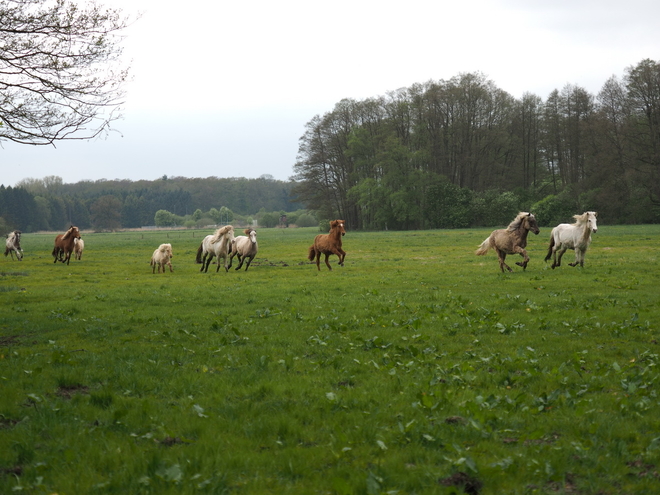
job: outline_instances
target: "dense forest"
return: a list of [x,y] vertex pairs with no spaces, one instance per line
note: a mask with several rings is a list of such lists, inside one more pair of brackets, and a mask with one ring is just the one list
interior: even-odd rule
[[595,209],[603,223],[660,223],[660,63],[648,59],[626,69],[623,78],[610,77],[596,96],[573,84],[551,92],[547,99],[527,93],[517,100],[479,73],[461,74],[448,80],[432,81],[360,101],[349,99],[338,102],[333,110],[310,121],[300,142],[293,193],[310,209],[318,211],[323,219],[339,215],[354,229],[416,229],[505,224],[519,210],[535,212],[542,226],[571,219],[572,214]]
[[[62,230],[73,224],[82,229],[111,230],[149,226],[168,226],[183,225],[191,227],[240,220],[251,223],[259,217],[268,227],[277,224],[282,213],[297,211],[302,207],[291,199],[290,193],[293,183],[274,180],[271,176],[263,176],[257,179],[208,177],[202,178],[163,177],[154,181],[118,181],[100,180],[65,184],[60,177],[52,176],[39,179],[25,179],[13,187],[0,186],[0,226],[6,231],[17,228],[25,232],[48,230]],[[288,215],[290,221],[296,217]]]
[[622,79],[612,75],[596,96],[573,84],[551,92],[546,100],[529,92],[516,99],[479,73],[460,74],[448,80],[430,81],[361,101],[343,99],[327,114],[314,116],[305,126],[291,182],[283,182],[266,175],[258,179],[164,177],[154,181],[86,181],[65,185],[59,177],[25,179],[12,188],[0,184],[0,228],[26,231],[61,230],[72,222],[83,229],[109,230],[156,225],[196,226],[237,220],[258,221],[260,226],[276,226],[287,213],[287,222],[307,225],[342,217],[352,229],[414,229],[504,225],[520,210],[535,212],[542,226],[570,220],[573,214],[595,209],[603,224],[660,223],[660,63],[647,59],[625,69]]

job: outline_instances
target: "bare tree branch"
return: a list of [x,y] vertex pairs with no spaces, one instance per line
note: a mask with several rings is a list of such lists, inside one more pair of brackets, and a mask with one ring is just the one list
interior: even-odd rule
[[121,31],[127,27],[129,21],[119,10],[107,9],[93,3],[81,5],[71,0],[0,0],[0,140],[10,140],[21,144],[46,145],[63,140],[90,139],[108,130],[111,122],[120,117],[129,67],[122,65]]

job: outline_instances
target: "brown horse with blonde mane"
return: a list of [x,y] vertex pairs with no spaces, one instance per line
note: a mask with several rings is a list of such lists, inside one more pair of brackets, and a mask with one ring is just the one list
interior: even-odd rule
[[342,248],[342,236],[345,236],[344,220],[334,220],[330,222],[330,232],[327,234],[321,234],[316,236],[313,245],[309,247],[308,258],[311,262],[316,259],[317,268],[320,272],[320,258],[321,254],[325,254],[325,263],[330,271],[332,269],[330,265],[328,259],[331,254],[336,254],[339,258],[339,265],[344,267],[344,260],[346,253]]
[[52,254],[54,258],[54,264],[58,261],[65,262],[69,265],[70,257],[74,250],[74,240],[81,237],[79,230],[76,226],[71,225],[69,229],[63,234],[58,235],[55,239],[54,248]]
[[493,231],[489,237],[485,239],[475,253],[477,255],[485,255],[490,248],[494,249],[497,253],[501,270],[504,272],[505,267],[509,272],[513,271],[505,262],[506,254],[520,254],[523,258],[523,262],[515,262],[525,270],[529,260],[525,247],[526,247],[528,234],[530,230],[538,235],[540,231],[536,219],[533,214],[526,212],[520,212],[507,228]]

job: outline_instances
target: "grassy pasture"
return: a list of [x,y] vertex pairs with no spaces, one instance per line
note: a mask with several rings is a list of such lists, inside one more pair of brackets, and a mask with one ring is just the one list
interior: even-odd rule
[[[311,494],[449,493],[488,494],[513,493],[631,494],[660,492],[660,422],[658,388],[660,305],[659,226],[600,226],[582,269],[567,266],[574,253],[567,252],[562,267],[551,271],[543,262],[550,229],[530,238],[528,270],[501,274],[494,251],[481,258],[472,253],[491,230],[346,233],[346,266],[318,272],[305,256],[317,229],[259,229],[260,253],[248,271],[200,273],[194,260],[197,247],[208,231],[82,233],[87,247],[81,261],[52,264],[52,235],[23,234],[24,262],[0,257],[0,493],[116,494],[259,493]],[[161,242],[172,243],[174,273],[153,274],[148,259]]]

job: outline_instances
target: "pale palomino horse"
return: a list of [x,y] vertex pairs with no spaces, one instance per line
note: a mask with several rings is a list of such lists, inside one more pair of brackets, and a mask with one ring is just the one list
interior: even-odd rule
[[152,267],[152,273],[156,273],[157,269],[159,274],[162,268],[162,273],[165,273],[165,267],[169,265],[170,272],[173,272],[173,268],[171,263],[171,259],[173,256],[172,246],[168,243],[164,243],[159,246],[153,253],[150,263]]
[[218,228],[215,233],[211,235],[207,235],[203,240],[197,251],[196,262],[202,264],[200,272],[207,272],[212,259],[216,256],[217,267],[216,272],[218,272],[221,265],[220,258],[222,258],[224,262],[225,271],[228,272],[228,259],[232,241],[234,238],[234,230],[232,225],[228,225]]
[[573,224],[560,224],[552,229],[548,252],[544,260],[547,261],[553,257],[553,263],[551,267],[553,269],[561,265],[561,258],[568,248],[575,251],[575,263],[569,263],[569,266],[577,266],[578,264],[583,268],[585,254],[592,240],[591,234],[597,232],[597,213],[593,211],[587,211],[580,215],[574,215],[573,217],[577,222]]
[[320,234],[315,237],[313,245],[308,250],[308,259],[312,261],[316,260],[317,270],[320,271],[320,258],[321,254],[325,254],[325,263],[329,270],[332,270],[328,260],[330,255],[335,253],[339,258],[339,265],[344,267],[344,261],[346,253],[342,248],[342,238],[346,233],[344,220],[334,220],[330,222],[330,232],[327,234]]
[[14,253],[16,254],[17,260],[22,261],[23,256],[23,252],[20,243],[21,231],[16,230],[6,235],[6,248],[4,256],[11,255],[12,261],[14,257]]
[[81,260],[82,255],[84,248],[84,243],[83,239],[80,237],[74,239],[74,256],[76,260]]
[[529,261],[529,257],[525,249],[527,244],[527,238],[530,230],[537,235],[540,231],[536,219],[533,214],[526,212],[520,212],[507,228],[493,231],[489,237],[485,239],[475,253],[477,255],[485,255],[491,247],[497,252],[500,268],[503,273],[506,268],[509,272],[513,271],[505,262],[506,254],[520,254],[523,258],[523,262],[515,262],[525,270]]
[[238,236],[232,241],[231,254],[230,253],[229,269],[232,265],[233,257],[238,256],[239,264],[236,268],[238,271],[246,260],[246,272],[258,252],[257,234],[255,230],[248,228],[244,230],[245,236]]

